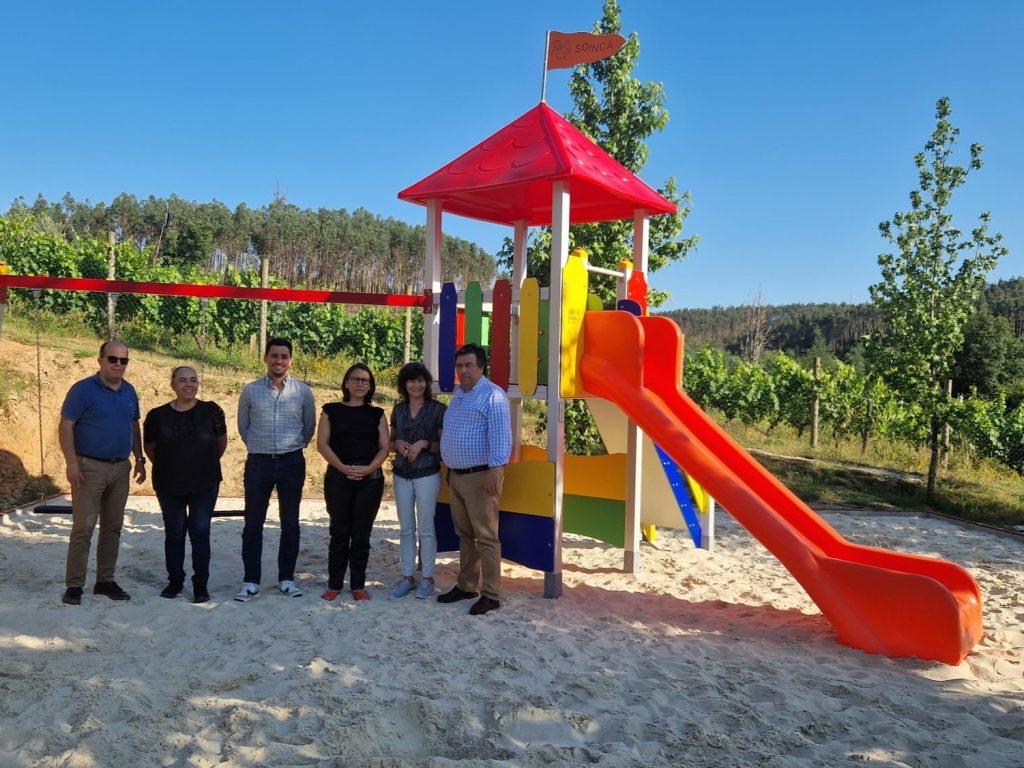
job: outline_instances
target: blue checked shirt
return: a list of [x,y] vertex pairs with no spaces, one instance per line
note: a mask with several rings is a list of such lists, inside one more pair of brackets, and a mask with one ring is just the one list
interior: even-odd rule
[[511,456],[512,442],[509,403],[505,391],[483,376],[468,393],[458,387],[445,413],[441,442],[441,457],[449,468],[463,469],[478,466],[498,467],[507,464]]
[[242,439],[250,453],[265,454],[281,454],[303,449],[308,445],[315,431],[316,415],[315,401],[310,386],[289,375],[284,378],[283,390],[277,390],[272,384],[268,375],[246,385],[241,394],[238,406],[238,428]]

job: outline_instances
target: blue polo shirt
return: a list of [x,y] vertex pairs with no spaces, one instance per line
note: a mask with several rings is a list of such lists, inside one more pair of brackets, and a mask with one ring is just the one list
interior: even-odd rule
[[69,389],[61,410],[61,416],[73,422],[74,445],[76,453],[100,459],[127,459],[131,453],[133,440],[133,424],[140,419],[140,410],[136,391],[132,385],[123,380],[119,389],[114,390],[103,381],[99,373],[77,382]]

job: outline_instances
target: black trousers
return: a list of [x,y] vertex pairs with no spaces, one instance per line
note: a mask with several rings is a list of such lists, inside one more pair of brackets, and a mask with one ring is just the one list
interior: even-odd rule
[[328,588],[341,590],[347,569],[350,576],[350,589],[355,590],[364,588],[366,571],[369,556],[372,527],[378,513],[384,489],[383,476],[352,481],[339,474],[328,473],[325,478],[324,490],[326,504],[330,520],[330,533],[328,573]]

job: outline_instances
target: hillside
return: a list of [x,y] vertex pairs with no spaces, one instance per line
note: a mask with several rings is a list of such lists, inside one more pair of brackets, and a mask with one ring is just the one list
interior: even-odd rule
[[[10,508],[16,502],[69,490],[57,436],[60,408],[67,390],[72,383],[95,372],[97,348],[81,340],[70,340],[67,348],[40,348],[41,372],[42,472],[40,468],[40,409],[37,404],[36,368],[37,356],[35,347],[4,338],[0,343],[0,352],[8,362],[8,377],[22,385],[8,392],[6,401],[0,408],[0,509]],[[243,496],[242,474],[246,450],[237,433],[237,401],[243,385],[264,372],[259,368],[235,372],[216,371],[204,372],[198,364],[203,382],[199,398],[218,402],[227,414],[229,442],[222,464],[225,479],[221,489],[221,496]],[[131,361],[126,379],[137,388],[144,416],[149,409],[171,400],[169,381],[171,368],[183,362],[155,353],[131,350]],[[306,496],[322,497],[322,477],[327,465],[314,449],[306,451],[308,478]],[[318,404],[341,398],[341,390],[314,385],[314,393]],[[132,488],[132,494],[153,494],[149,480]]]
[[[881,315],[872,304],[827,303],[820,304],[754,305],[673,310],[662,313],[678,323],[686,335],[688,348],[695,350],[706,346],[724,349],[735,354],[747,354],[752,346],[759,344],[762,350],[784,350],[791,355],[800,355],[815,349],[817,354],[827,352],[843,360],[865,335],[876,332],[882,325]],[[1005,318],[1017,340],[1024,337],[1024,277],[1016,277],[987,285],[979,307],[997,318]]]

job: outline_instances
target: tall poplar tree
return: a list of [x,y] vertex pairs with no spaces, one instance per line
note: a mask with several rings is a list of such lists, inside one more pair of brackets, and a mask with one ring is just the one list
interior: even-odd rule
[[[643,82],[632,76],[640,55],[639,37],[635,32],[628,36],[626,45],[614,56],[594,63],[579,65],[573,69],[569,84],[574,106],[566,118],[593,141],[634,174],[640,174],[649,156],[648,137],[664,129],[669,119],[664,88],[661,83]],[[698,236],[680,237],[689,208],[690,193],[677,194],[674,176],[670,177],[657,191],[680,207],[676,214],[655,216],[651,219],[649,268],[652,272],[674,261],[683,259],[699,240]],[[632,259],[633,221],[619,221],[575,225],[570,228],[570,247],[584,247],[593,266],[615,269],[620,259]],[[550,227],[533,232],[528,248],[528,274],[546,285],[549,280],[550,248]],[[617,0],[604,0],[602,18],[592,27],[595,34],[619,34],[622,30],[621,12]],[[591,275],[591,291],[599,295],[607,307],[615,304],[614,278]],[[511,268],[512,242],[507,238],[498,258],[502,267]],[[668,293],[653,291],[649,300],[650,306],[657,306],[667,298]]]
[[1000,245],[1001,234],[989,235],[990,213],[981,213],[977,226],[967,235],[955,227],[949,208],[953,192],[965,183],[969,173],[982,168],[982,145],[971,144],[967,168],[953,163],[953,156],[959,133],[949,120],[951,109],[948,98],[940,98],[936,105],[936,126],[924,149],[913,158],[919,175],[919,187],[910,193],[911,208],[878,225],[883,238],[896,246],[898,252],[878,255],[883,280],[870,287],[871,299],[883,312],[887,329],[871,337],[866,349],[870,369],[894,388],[907,403],[920,409],[925,421],[930,457],[927,485],[928,498],[933,500],[940,459],[942,433],[951,403],[945,388],[964,340],[964,328],[985,285],[987,275],[1008,251]]
[[[648,138],[666,128],[669,118],[664,87],[660,82],[642,82],[631,75],[639,62],[640,48],[638,35],[634,32],[628,36],[626,45],[614,56],[574,68],[569,82],[575,109],[566,117],[580,130],[631,172],[640,174],[649,157]],[[683,259],[699,240],[698,236],[680,237],[689,208],[690,193],[677,194],[675,177],[670,177],[657,191],[678,206],[677,213],[652,217],[650,227],[649,271],[654,272],[672,262]],[[632,259],[633,222],[626,220],[578,225],[571,229],[573,244],[588,249],[590,263],[613,270],[621,259]],[[605,0],[603,14],[592,30],[596,34],[622,34],[621,12],[617,0]],[[594,279],[594,290],[604,301],[606,306],[614,305],[615,289],[613,278]],[[666,292],[654,291],[648,301],[653,306],[658,306],[669,296]]]
[[[642,82],[631,75],[640,57],[639,36],[634,32],[628,36],[626,45],[614,56],[594,63],[575,66],[569,80],[574,107],[567,119],[626,168],[638,176],[648,158],[647,138],[664,129],[669,119],[662,83]],[[653,216],[649,229],[649,273],[680,259],[698,242],[698,236],[680,237],[689,206],[689,192],[678,195],[674,178],[670,177],[658,192],[679,206],[677,214]],[[569,234],[570,248],[585,247],[592,265],[614,270],[621,259],[632,259],[633,221],[623,220],[571,226]],[[582,399],[566,402],[566,448],[572,454],[594,454],[604,450],[597,430]],[[551,229],[543,228],[532,233],[527,251],[527,273],[544,285],[549,284]],[[622,33],[621,12],[617,0],[604,0],[602,17],[591,30],[597,34]],[[614,278],[591,274],[589,290],[599,296],[606,307],[613,307],[616,294]],[[498,263],[508,271],[512,267],[513,243],[507,238],[498,256]],[[664,291],[651,291],[647,300],[650,306],[659,306],[669,295]]]

